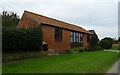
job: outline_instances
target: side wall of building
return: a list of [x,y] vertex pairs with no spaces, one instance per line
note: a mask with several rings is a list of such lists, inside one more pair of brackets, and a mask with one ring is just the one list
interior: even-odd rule
[[55,27],[48,26],[44,25],[41,26],[42,31],[43,39],[48,45],[48,49],[50,50],[54,50],[60,52],[64,52],[70,49],[70,31],[63,29],[62,30],[62,41],[55,41]]
[[[65,51],[70,49],[71,48],[70,37],[70,31],[65,29],[62,29],[62,42],[55,41],[55,27],[45,25],[41,25],[42,35],[43,35],[43,39],[48,45],[48,49],[51,50],[55,50],[61,52],[65,52]],[[37,22],[36,22],[32,19],[26,14],[23,14],[23,15],[20,21],[17,26],[17,28],[22,28],[23,27],[27,28],[31,26],[32,27],[34,28],[36,24],[37,26]],[[83,47],[87,47],[88,46],[87,39],[87,34],[83,34]]]
[[22,18],[21,19],[17,25],[17,28],[20,28],[25,27],[23,28],[33,27],[34,28],[37,24],[37,22],[36,22],[30,18],[27,14],[23,14]]

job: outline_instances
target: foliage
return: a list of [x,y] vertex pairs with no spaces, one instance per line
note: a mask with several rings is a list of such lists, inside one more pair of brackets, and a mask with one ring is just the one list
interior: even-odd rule
[[2,26],[5,27],[16,27],[16,26],[19,21],[20,20],[18,15],[17,14],[13,12],[3,11],[2,14]]
[[94,33],[96,32],[92,30],[93,35],[92,36],[90,41],[90,45],[91,47],[95,47],[98,46],[99,39],[96,33]]
[[37,51],[31,51],[27,52],[23,52],[11,53],[3,53],[2,58],[2,62],[4,63],[16,61],[25,59],[29,59],[39,57],[41,56],[41,53]]
[[41,36],[40,29],[38,28],[33,28],[35,29],[31,28],[26,29],[24,28],[13,28],[3,27],[2,32],[2,48],[3,52],[9,52],[9,53],[13,52],[28,51],[37,51],[41,50]]
[[118,39],[119,43],[120,41],[120,36]]
[[111,49],[113,40],[111,38],[107,37],[106,37],[102,39],[99,44],[101,48],[102,47],[104,49]]
[[23,60],[16,62],[7,63],[3,64],[2,72],[3,74],[5,73],[9,73],[7,74],[12,73],[104,73],[115,63],[118,58],[118,54],[114,52],[97,51],[93,52],[86,52],[78,53],[70,55],[71,54],[65,54],[57,56],[44,57],[29,59],[31,60]]
[[73,48],[69,51],[72,53],[84,52],[83,51],[83,47],[76,47],[74,48]]
[[118,44],[118,40],[116,38],[112,38],[113,42],[113,44]]
[[93,51],[104,50],[99,46],[93,47],[87,46],[89,47],[84,48],[84,51]]
[[110,49],[114,50],[118,50],[119,48],[118,44],[112,44],[112,48]]
[[82,47],[77,47],[71,49],[71,51],[70,49],[68,53],[70,54],[75,53],[81,52],[94,51],[102,50],[104,49],[99,46],[93,47],[89,46],[84,48]]

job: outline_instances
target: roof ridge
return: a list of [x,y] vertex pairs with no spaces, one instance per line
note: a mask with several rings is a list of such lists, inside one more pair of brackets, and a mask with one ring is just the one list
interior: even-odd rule
[[39,14],[32,12],[24,10],[24,13],[29,13],[36,16],[40,17],[40,16],[44,18],[48,18],[47,19],[56,21],[61,22],[68,25],[73,25],[71,26],[80,28],[88,33],[89,33],[89,31],[85,29],[80,26],[78,26],[74,24],[69,23],[59,20],[52,18]]
[[[74,25],[74,26],[82,28],[81,26],[77,26],[77,25],[65,22],[62,21],[57,19],[52,18],[42,15],[35,13],[28,11],[25,10],[24,12],[30,13],[36,15],[44,17],[51,19],[62,22],[67,24]],[[83,29],[84,29],[84,28],[83,27]]]

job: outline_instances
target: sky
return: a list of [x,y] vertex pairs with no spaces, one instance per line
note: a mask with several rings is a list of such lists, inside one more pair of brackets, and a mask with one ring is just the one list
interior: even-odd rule
[[18,1],[12,0],[8,0],[10,1],[4,0],[0,0],[0,12],[4,11],[2,10],[12,11],[16,13],[21,17],[24,11],[25,10],[40,14],[46,16],[53,18],[69,23],[74,24],[78,26],[80,26],[86,29],[87,30],[95,30],[95,31],[100,39],[107,37],[118,38],[118,4],[119,0],[36,0],[38,1],[32,0],[16,0]]

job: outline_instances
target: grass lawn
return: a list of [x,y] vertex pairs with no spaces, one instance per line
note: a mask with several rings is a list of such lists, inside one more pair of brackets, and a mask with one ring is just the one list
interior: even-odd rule
[[22,61],[18,61],[13,63],[7,63],[3,64],[3,70],[2,68],[3,73],[105,73],[112,65],[118,58],[118,54],[113,52],[95,51],[97,52],[85,52],[73,54],[69,55],[71,54],[65,54],[57,56],[39,57],[41,58],[27,59]]
[[114,50],[118,50],[118,44],[112,44],[112,48],[110,49]]

